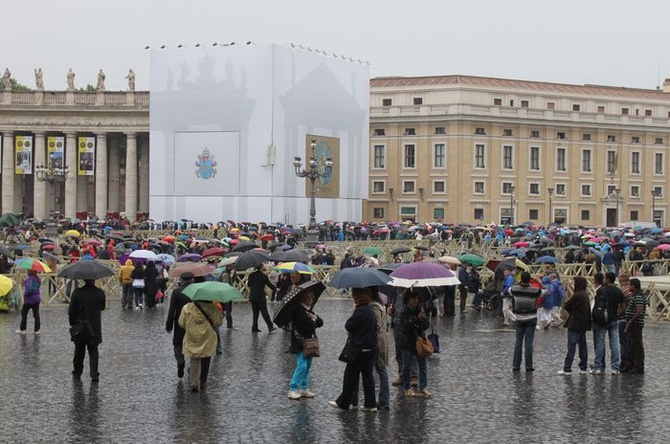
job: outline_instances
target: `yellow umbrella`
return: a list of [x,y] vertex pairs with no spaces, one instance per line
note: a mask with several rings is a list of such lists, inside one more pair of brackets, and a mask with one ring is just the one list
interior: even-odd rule
[[73,237],[77,237],[77,238],[81,236],[81,234],[76,230],[67,230],[64,235],[66,236]]
[[1,275],[0,276],[0,295],[4,296],[10,292],[15,284],[15,282],[11,279],[5,276]]
[[239,236],[239,238],[238,239],[242,241],[250,241],[250,238],[246,236]]

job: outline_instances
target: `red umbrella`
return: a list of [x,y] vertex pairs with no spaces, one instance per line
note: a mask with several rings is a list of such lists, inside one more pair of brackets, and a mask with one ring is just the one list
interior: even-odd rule
[[163,241],[169,242],[173,242],[175,241],[175,237],[170,235],[163,237]]
[[42,250],[54,250],[56,247],[56,245],[54,244],[43,244],[41,247]]
[[524,241],[517,241],[519,242],[515,242],[513,245],[518,248],[527,247],[528,247],[529,243]]
[[270,241],[274,240],[274,235],[270,234],[266,234],[260,237],[261,242],[262,241]]
[[96,239],[91,238],[83,241],[81,242],[87,244],[91,245],[98,246],[102,245],[102,242]]
[[226,249],[219,247],[214,247],[212,248],[206,249],[202,254],[202,258],[213,256],[223,256],[224,253],[225,255]]

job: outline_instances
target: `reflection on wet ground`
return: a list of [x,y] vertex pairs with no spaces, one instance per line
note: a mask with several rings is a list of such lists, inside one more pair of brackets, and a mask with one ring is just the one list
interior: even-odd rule
[[[471,313],[436,320],[436,330],[440,335],[442,352],[429,360],[429,388],[435,393],[432,399],[407,399],[393,386],[391,411],[374,413],[333,411],[326,403],[338,395],[344,366],[336,359],[346,338],[343,326],[352,304],[343,300],[321,300],[316,311],[326,320],[320,332],[322,356],[314,361],[311,377],[315,399],[292,401],[286,397],[295,357],[286,352],[290,338],[283,332],[251,334],[250,307],[240,303],[233,309],[237,331],[222,330],[224,353],[213,360],[207,391],[191,394],[185,382],[177,379],[170,337],[164,330],[165,307],[150,311],[121,311],[119,300],[111,300],[109,310],[103,314],[104,342],[100,348],[101,381],[98,386],[85,378],[76,383],[70,376],[73,347],[68,337],[66,306],[42,307],[42,335],[15,335],[20,318],[15,315],[0,315],[0,378],[4,383],[1,410],[3,441],[20,442],[261,442],[276,443],[321,442],[345,443],[354,442],[555,442],[664,442],[670,429],[667,423],[670,356],[667,338],[670,326],[650,325],[644,330],[648,367],[645,375],[594,376],[588,375],[559,376],[556,372],[561,368],[566,346],[566,329],[537,332],[535,344],[535,373],[511,373],[514,334],[486,314]],[[398,374],[394,361],[389,366],[392,380]]]

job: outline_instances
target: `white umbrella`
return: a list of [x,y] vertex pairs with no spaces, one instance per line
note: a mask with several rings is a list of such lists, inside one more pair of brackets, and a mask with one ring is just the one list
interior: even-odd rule
[[143,259],[149,261],[160,261],[160,260],[156,254],[152,251],[148,250],[139,249],[134,251],[129,255],[129,258]]

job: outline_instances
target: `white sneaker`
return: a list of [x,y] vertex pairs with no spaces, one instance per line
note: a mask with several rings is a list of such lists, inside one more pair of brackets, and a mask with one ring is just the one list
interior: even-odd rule
[[28,333],[24,330],[16,330],[15,333],[20,334],[24,334],[24,335]]
[[35,335],[40,335],[40,331],[36,331],[32,333]]
[[300,392],[296,390],[290,390],[288,393],[288,398],[294,400],[300,400],[301,396]]
[[304,389],[306,390],[300,390],[299,394],[300,394],[301,397],[308,398],[312,398],[316,396],[315,393],[312,392],[308,389]]
[[587,370],[582,370],[580,369],[578,373],[581,375],[589,374],[589,371]]
[[602,374],[602,370],[600,369],[592,369],[590,372],[591,374],[596,375],[600,375]]
[[620,373],[620,371],[618,370],[612,370],[611,373],[611,375],[619,375]]
[[566,371],[562,369],[557,372],[560,375],[570,375],[573,373],[570,371]]
[[377,412],[377,407],[363,407],[362,406],[361,411],[368,412]]

